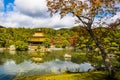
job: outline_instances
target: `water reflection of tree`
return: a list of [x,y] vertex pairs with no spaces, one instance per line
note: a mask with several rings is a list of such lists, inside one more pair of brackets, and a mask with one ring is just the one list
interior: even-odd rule
[[0,58],[0,65],[3,65],[4,64],[3,60],[2,62]]
[[80,52],[75,52],[72,56],[72,62],[80,64],[81,63],[87,62],[92,64],[91,65],[97,68],[102,66],[104,62],[103,61],[101,56],[95,54],[98,54],[94,52],[95,53],[91,52],[86,53],[83,51],[78,51]]
[[[23,62],[24,61],[29,59],[29,57],[27,53],[28,52],[16,52],[16,54],[11,54],[8,52],[2,52],[4,53],[0,53],[0,63],[1,65],[6,62],[8,60],[13,60],[17,63],[15,64],[19,64]],[[1,63],[2,61],[2,64]]]
[[[65,54],[69,54],[72,55],[71,61],[75,63],[80,64],[85,62],[89,62],[90,63],[97,68],[102,66],[100,65],[103,65],[103,61],[101,57],[101,56],[98,55],[98,52],[93,51],[87,52],[87,55],[84,51],[80,51],[76,52],[68,49],[69,50],[59,50],[53,51],[50,53],[45,53],[45,55],[39,57],[42,57],[44,61],[44,62],[58,59],[64,61],[64,56]],[[16,52],[16,54],[11,54],[8,52],[4,52],[0,53],[0,65],[3,65],[6,61],[7,60],[14,60],[16,64],[19,64],[25,61],[26,60],[30,60],[31,56],[29,55],[30,53],[23,51],[24,52],[19,51],[21,52]],[[116,61],[112,59],[115,65],[117,63]],[[41,53],[38,53],[39,56]],[[33,53],[35,52],[30,52]]]

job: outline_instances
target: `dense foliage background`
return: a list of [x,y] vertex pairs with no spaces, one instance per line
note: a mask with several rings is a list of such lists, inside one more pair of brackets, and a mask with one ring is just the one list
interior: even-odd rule
[[[28,41],[27,43],[28,37],[32,36],[34,32],[40,29],[41,29],[41,31],[45,33],[45,37],[47,37],[47,38],[43,43],[44,46],[46,46],[50,47],[51,45],[55,45],[55,47],[61,48],[61,47],[63,48],[72,46],[73,47],[78,50],[79,48],[79,50],[88,51],[92,50],[93,52],[93,50],[97,52],[98,51],[100,50],[98,49],[97,49],[95,44],[94,42],[89,35],[84,28],[85,27],[81,27],[77,26],[78,27],[69,28],[65,28],[57,30],[50,28],[36,28],[32,29],[28,28],[0,28],[0,47],[8,47],[13,44],[17,47],[18,50],[22,50],[26,50],[26,49],[28,45]],[[108,28],[104,28],[100,27],[98,28],[94,28],[93,30],[95,34],[99,39],[99,41],[103,44],[105,48],[108,53],[118,53],[120,50],[120,29],[116,29],[112,30]],[[19,47],[23,47],[20,49],[19,48]]]

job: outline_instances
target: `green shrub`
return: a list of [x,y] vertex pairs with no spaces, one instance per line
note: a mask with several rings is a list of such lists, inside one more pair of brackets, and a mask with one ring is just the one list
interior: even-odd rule
[[15,45],[16,50],[20,51],[24,51],[28,49],[28,44],[22,41],[17,41],[16,40]]

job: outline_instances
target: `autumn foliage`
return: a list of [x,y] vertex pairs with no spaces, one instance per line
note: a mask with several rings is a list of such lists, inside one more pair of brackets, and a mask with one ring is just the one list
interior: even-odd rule
[[110,62],[103,46],[101,43],[102,43],[93,31],[92,28],[93,27],[94,27],[93,23],[96,18],[97,15],[100,19],[104,17],[106,17],[102,15],[107,14],[110,16],[111,13],[111,17],[115,15],[117,11],[116,7],[115,5],[119,4],[120,0],[45,0],[47,1],[48,11],[49,11],[51,16],[56,13],[59,13],[61,17],[62,18],[68,14],[72,14],[73,16],[77,17],[77,21],[80,25],[81,22],[82,24],[85,28],[88,33],[94,41],[96,45],[100,50],[101,51],[101,55],[105,63],[106,68],[107,68],[110,76],[112,73],[112,67],[111,62]]

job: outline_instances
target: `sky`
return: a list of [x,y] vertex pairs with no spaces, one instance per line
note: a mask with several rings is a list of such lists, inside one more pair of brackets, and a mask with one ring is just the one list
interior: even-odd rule
[[75,20],[72,16],[68,15],[62,19],[59,18],[61,17],[57,14],[52,17],[51,18],[48,11],[47,13],[46,0],[0,0],[0,25],[7,27],[22,27],[29,28],[42,27],[46,27],[58,29],[61,28],[66,28],[75,26],[77,24],[74,24],[74,20]]
[[[56,14],[52,17],[49,16],[49,12],[47,12],[46,1],[47,0],[0,0],[0,25],[7,27],[23,27],[28,28],[43,27],[56,28],[54,29],[65,28],[69,28],[75,26],[76,26],[75,21],[74,23],[75,19],[73,16],[69,15],[65,16],[64,18],[60,19],[60,16],[57,14]],[[108,23],[111,22],[115,21],[120,15],[120,12],[118,13],[112,18],[106,21],[108,21]]]

